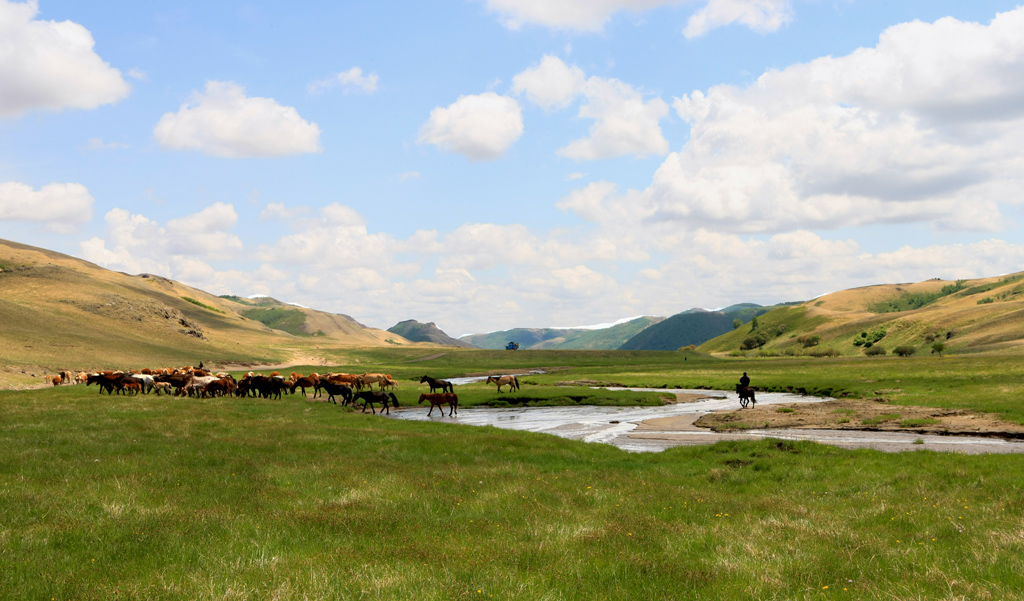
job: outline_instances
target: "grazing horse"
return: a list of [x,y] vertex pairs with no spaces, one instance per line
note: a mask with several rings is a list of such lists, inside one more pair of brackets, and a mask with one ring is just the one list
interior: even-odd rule
[[457,394],[451,393],[422,393],[419,398],[418,404],[422,404],[424,400],[429,401],[431,405],[428,417],[432,414],[432,410],[436,407],[440,408],[441,413],[443,418],[444,414],[442,405],[448,404],[450,408],[449,417],[457,412],[458,402],[458,398]]
[[753,388],[739,384],[736,384],[736,391],[739,396],[739,400],[742,408],[746,408],[750,404],[752,408],[756,403],[755,392]]
[[454,393],[454,388],[452,383],[446,380],[439,379],[435,379],[429,376],[425,375],[420,378],[420,383],[427,383],[430,388],[430,392],[434,393],[436,389],[440,388],[444,392]]
[[508,385],[511,391],[520,389],[519,383],[517,377],[513,375],[509,375],[507,376],[489,376],[485,383],[488,384],[496,384],[498,392],[501,393],[501,386]]
[[357,393],[354,397],[354,401],[362,399],[364,402],[362,410],[364,413],[368,404],[375,415],[376,413],[372,403],[377,402],[382,405],[382,412],[387,411],[388,416],[390,414],[389,407],[392,405],[399,408],[399,404],[395,393],[385,393],[381,391],[375,391],[369,390]]
[[340,394],[343,398],[343,404],[350,404],[353,400],[353,391],[351,387],[346,384],[337,383],[329,380],[321,380],[318,386],[328,393],[328,401],[338,404],[334,396]]
[[301,376],[290,382],[290,393],[294,395],[296,388],[302,388],[302,394],[305,395],[307,387],[316,389],[319,379],[312,376],[303,377]]

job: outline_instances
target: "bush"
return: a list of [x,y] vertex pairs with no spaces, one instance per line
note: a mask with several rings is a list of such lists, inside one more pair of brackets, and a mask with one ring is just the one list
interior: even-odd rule
[[741,345],[741,350],[752,350],[764,346],[768,340],[766,335],[762,332],[758,332],[753,336],[746,338]]
[[995,299],[992,297],[985,297],[978,301],[977,302],[978,305],[994,303]]
[[804,348],[808,348],[816,346],[819,344],[821,339],[820,336],[814,335],[810,336],[801,336],[796,339]]
[[939,354],[940,357],[942,354],[945,349],[945,344],[941,342],[935,342],[930,349],[933,354]]
[[743,323],[741,319],[737,318],[733,320],[733,330],[737,329],[742,326]]
[[901,345],[903,346],[897,346],[893,351],[899,356],[904,357],[913,356],[916,352],[916,348],[912,346]]
[[887,354],[887,351],[883,347],[879,346],[873,346],[865,350],[865,354],[868,356],[883,356]]
[[836,357],[840,356],[840,352],[838,350],[830,348],[825,349],[819,349],[809,352],[808,354],[813,357],[819,358],[832,357]]

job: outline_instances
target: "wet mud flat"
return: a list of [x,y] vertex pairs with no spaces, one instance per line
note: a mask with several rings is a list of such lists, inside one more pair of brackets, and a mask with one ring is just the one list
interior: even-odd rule
[[[770,427],[754,427],[714,429],[699,426],[697,421],[730,414],[749,415],[751,423],[765,424],[761,410],[785,417],[816,405],[824,407],[818,414],[841,416],[830,403],[836,400],[828,398],[803,396],[787,393],[758,393],[757,409],[741,409],[735,392],[698,390],[629,389],[673,393],[679,402],[659,407],[627,407],[581,406],[503,408],[465,408],[455,417],[428,416],[425,409],[413,407],[394,412],[392,418],[420,421],[435,421],[547,433],[575,440],[609,444],[634,452],[658,452],[672,447],[714,443],[726,440],[751,440],[769,438],[788,440],[807,440],[847,448],[869,448],[886,451],[928,450],[969,453],[1009,453],[1024,452],[1024,442],[983,435],[953,435],[902,430],[861,430],[824,427]],[[886,407],[890,412],[908,409],[904,407]],[[781,407],[794,410],[778,412]]]

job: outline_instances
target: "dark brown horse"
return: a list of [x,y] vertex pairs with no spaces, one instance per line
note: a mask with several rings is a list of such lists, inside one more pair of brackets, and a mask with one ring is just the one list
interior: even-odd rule
[[736,384],[736,391],[739,396],[740,403],[742,408],[746,408],[749,403],[752,409],[755,404],[756,406],[755,390],[748,386],[744,386],[741,384]]
[[448,381],[440,379],[436,379],[426,375],[421,377],[420,383],[427,383],[430,388],[431,393],[434,393],[436,389],[440,388],[442,392],[454,393],[454,388],[452,383]]
[[419,398],[418,404],[422,404],[426,400],[430,402],[431,406],[427,416],[432,415],[432,410],[436,407],[440,408],[442,417],[444,416],[443,407],[442,405],[447,404],[450,408],[449,416],[453,416],[454,413],[457,413],[458,402],[458,398],[457,394],[451,393],[441,393],[437,394],[431,393],[422,393]]
[[367,390],[355,394],[353,402],[360,400],[364,401],[362,411],[365,412],[366,405],[369,405],[373,413],[376,414],[373,404],[375,402],[380,403],[382,407],[382,412],[390,413],[389,406],[399,407],[398,399],[394,393],[387,393],[380,391]]

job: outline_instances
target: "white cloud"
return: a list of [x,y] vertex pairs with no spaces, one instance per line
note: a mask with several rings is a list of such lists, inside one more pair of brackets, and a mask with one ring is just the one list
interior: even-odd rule
[[309,94],[317,94],[333,87],[341,87],[344,93],[356,92],[370,94],[377,90],[379,78],[376,74],[372,73],[365,75],[360,67],[352,67],[351,69],[309,84],[308,89]]
[[579,117],[594,120],[589,137],[575,140],[565,147],[558,150],[558,154],[577,160],[592,160],[631,155],[638,157],[667,154],[670,146],[662,134],[659,122],[669,114],[669,105],[658,97],[645,101],[642,94],[631,86],[616,79],[590,77],[583,90],[588,102],[579,108]]
[[47,228],[59,232],[68,232],[91,220],[94,200],[86,186],[76,183],[55,183],[44,185],[38,190],[20,182],[2,182],[0,186],[0,220],[40,222],[45,223]]
[[194,214],[168,221],[164,226],[142,215],[118,208],[110,210],[105,216],[107,230],[104,238],[94,237],[81,244],[82,257],[105,267],[133,273],[149,272],[168,276],[198,286],[215,281],[213,268],[207,262],[236,259],[243,248],[243,242],[229,231],[238,223],[238,215],[231,204],[217,202]]
[[195,91],[177,112],[164,114],[154,129],[154,136],[162,147],[177,150],[194,150],[213,156],[233,158],[242,157],[271,157],[321,152],[319,126],[302,119],[295,108],[281,105],[271,98],[246,97],[244,88],[232,82],[208,81],[203,92]]
[[563,0],[556,2],[545,0],[487,0],[487,8],[500,14],[502,23],[510,29],[518,29],[526,24],[536,24],[552,28],[585,31],[600,31],[613,13],[623,11],[640,12],[661,6],[681,4],[687,0]]
[[888,223],[926,222],[943,229],[995,230],[1006,226],[998,204],[1019,204],[1024,147],[1024,41],[1024,8],[998,15],[989,26],[944,19],[932,24],[916,22],[888,28],[875,48],[864,48],[842,57],[827,57],[764,74],[750,87],[718,86],[675,99],[676,112],[691,125],[690,141],[664,161],[643,197],[644,210],[655,220],[741,232],[766,232]]
[[[501,22],[507,27],[514,30],[528,24],[534,24],[552,28],[594,32],[600,31],[613,14],[620,12],[639,13],[661,7],[697,3],[699,0],[562,0],[555,2],[548,0],[487,0],[487,7],[500,15]],[[696,37],[716,28],[734,23],[739,23],[759,32],[774,32],[792,19],[791,0],[706,0],[703,7],[691,16],[684,32],[687,37]]]
[[137,68],[132,68],[127,71],[127,75],[131,78],[140,81],[149,81],[148,74],[144,70]]
[[684,30],[684,35],[688,38],[698,37],[716,28],[738,22],[757,32],[774,32],[792,20],[791,0],[709,0],[706,5],[690,18]]
[[595,77],[586,78],[584,72],[576,66],[569,66],[556,56],[546,55],[537,66],[526,69],[513,78],[513,90],[518,94],[525,94],[530,101],[547,110],[565,108],[578,98],[585,98],[586,102],[579,108],[578,117],[594,120],[588,137],[572,141],[569,145],[558,150],[558,154],[578,160],[594,160],[630,155],[641,157],[649,155],[663,155],[669,152],[669,145],[661,131],[659,122],[668,115],[669,107],[662,99],[654,98],[645,101],[642,93],[619,79]]
[[489,92],[483,94],[462,96],[446,108],[438,107],[431,111],[430,118],[421,128],[418,142],[432,144],[445,151],[458,153],[471,160],[490,160],[501,156],[523,133],[523,122],[520,108],[515,99]]
[[585,81],[584,72],[575,65],[571,67],[555,56],[545,55],[537,66],[526,69],[513,77],[513,89],[516,94],[525,94],[531,102],[547,110],[566,108],[582,92]]
[[101,59],[94,51],[94,41],[90,32],[79,24],[69,21],[60,22],[35,20],[38,10],[38,2],[34,0],[22,3],[0,0],[0,108],[0,117],[16,116],[33,109],[59,110],[67,108],[89,109],[116,102],[129,94],[131,88],[123,79],[120,72]]
[[399,175],[399,182],[404,183],[410,180],[415,179],[419,179],[421,175],[419,172],[413,171],[409,171],[411,172],[406,172]]

